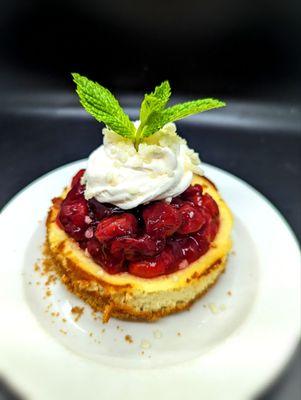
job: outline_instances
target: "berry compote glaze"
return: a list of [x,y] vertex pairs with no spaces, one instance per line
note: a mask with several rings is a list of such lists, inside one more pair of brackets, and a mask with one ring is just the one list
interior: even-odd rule
[[145,205],[141,205],[128,211],[123,210],[111,204],[103,204],[94,199],[86,200],[84,196],[85,186],[81,184],[81,178],[86,170],[80,170],[72,179],[71,188],[66,197],[62,202],[57,222],[62,229],[78,243],[80,247],[88,252],[96,263],[100,264],[108,273],[113,274],[127,271],[132,274],[144,278],[152,278],[162,275],[171,273],[186,267],[191,263],[207,252],[219,228],[219,212],[217,204],[209,194],[203,194],[201,185],[189,186],[187,190],[180,195],[172,199],[170,204],[163,201],[158,201]]

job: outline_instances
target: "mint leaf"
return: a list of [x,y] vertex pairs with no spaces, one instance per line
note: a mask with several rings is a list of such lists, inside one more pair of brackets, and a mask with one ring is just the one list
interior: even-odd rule
[[152,94],[145,94],[144,100],[143,101],[141,105],[140,114],[140,118],[139,116],[140,121],[140,125],[144,125],[152,112],[161,110],[164,106],[162,108],[162,104],[161,100],[156,97]]
[[154,96],[161,101],[161,108],[163,109],[167,103],[170,97],[171,93],[171,88],[169,82],[170,81],[165,81],[155,88],[154,93],[150,93]]
[[140,124],[138,129],[136,133],[135,143],[138,145],[140,141],[141,137],[143,137],[143,131],[145,127],[148,123],[148,120],[153,113],[163,110],[169,99],[171,94],[171,90],[170,85],[168,81],[165,81],[155,88],[154,92],[145,95],[144,99],[141,105],[140,114]]
[[73,79],[77,86],[77,92],[80,102],[87,112],[89,113],[97,120],[104,123],[108,127],[118,134],[122,136],[134,139],[136,130],[133,124],[120,106],[118,101],[110,91],[99,84],[90,80],[87,78],[76,73],[72,74]]
[[152,113],[148,119],[148,123],[143,132],[144,137],[150,136],[161,128],[167,123],[176,121],[197,113],[203,112],[208,110],[225,106],[225,103],[215,99],[208,98],[206,99],[201,99],[193,101],[187,102],[170,107],[161,111]]
[[145,95],[144,99],[141,106],[140,113],[140,118],[141,124],[144,124],[151,113],[155,111],[158,111],[164,108],[168,101],[171,94],[171,90],[170,85],[168,81],[165,81],[155,88],[154,92]]

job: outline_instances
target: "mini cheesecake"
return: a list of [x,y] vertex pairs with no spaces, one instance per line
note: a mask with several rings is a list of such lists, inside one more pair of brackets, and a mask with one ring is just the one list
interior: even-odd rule
[[177,132],[177,127],[173,122],[197,113],[225,106],[223,102],[211,98],[194,100],[168,107],[171,91],[169,81],[164,81],[151,92],[145,95],[140,107],[139,121],[131,121],[109,89],[74,72],[73,77],[82,106],[98,121],[104,123],[102,144],[91,153],[88,159],[86,170],[80,170],[73,178],[71,184],[59,198],[55,198],[47,219],[46,253],[67,288],[90,305],[94,310],[103,312],[103,321],[107,322],[111,316],[123,319],[152,321],[187,308],[213,285],[225,267],[227,256],[231,247],[232,216],[214,184],[204,177],[199,156]]
[[[227,256],[231,248],[231,239],[232,217],[230,210],[223,200],[214,184],[205,177],[194,175],[192,185],[201,185],[203,194],[209,195],[215,202],[218,208],[218,225],[212,239],[201,256],[190,263],[186,260],[182,260],[177,267],[154,277],[143,277],[130,271],[135,271],[136,262],[130,263],[130,267],[113,273],[94,259],[89,252],[87,246],[68,234],[58,219],[63,202],[68,190],[59,198],[55,198],[49,212],[46,225],[47,229],[46,251],[62,281],[68,289],[87,303],[95,310],[103,312],[103,321],[107,322],[110,317],[132,320],[142,320],[153,321],[170,314],[184,310],[190,307],[194,301],[201,297],[216,281],[225,268]],[[94,234],[91,229],[86,231],[87,240]],[[150,266],[152,257],[147,257]]]

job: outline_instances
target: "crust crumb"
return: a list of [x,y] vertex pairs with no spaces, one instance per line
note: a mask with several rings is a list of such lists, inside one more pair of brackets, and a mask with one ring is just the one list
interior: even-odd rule
[[47,281],[45,282],[45,286],[49,286],[51,284],[55,283],[55,282],[57,279],[58,278],[54,275],[49,275]]
[[124,339],[126,339],[124,340],[130,344],[133,343],[133,339],[132,339],[131,335],[127,335],[129,334],[125,335]]
[[232,296],[232,291],[228,290],[230,291],[227,292],[228,296]]
[[107,304],[104,308],[102,321],[104,322],[102,323],[107,323],[109,321],[112,309],[113,309],[113,303],[111,303]]
[[56,317],[57,317],[61,314],[58,312],[53,312],[52,311],[51,316]]
[[177,336],[181,336],[181,332],[177,332]]
[[79,320],[82,315],[84,311],[84,307],[74,306],[73,308],[72,306],[71,312],[72,314],[76,314],[75,321],[76,323]]

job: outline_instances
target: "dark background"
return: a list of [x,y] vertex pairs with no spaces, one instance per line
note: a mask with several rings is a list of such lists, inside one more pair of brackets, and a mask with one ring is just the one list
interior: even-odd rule
[[0,84],[3,89],[27,90],[58,89],[71,88],[69,71],[77,71],[99,81],[118,92],[142,92],[164,79],[169,78],[176,93],[186,95],[192,93],[198,95],[271,100],[278,102],[300,100],[301,78],[300,74],[301,62],[300,46],[301,40],[300,18],[301,14],[301,2],[297,0],[280,1],[276,0],[184,0],[131,0],[28,0],[1,0],[0,4],[0,64],[2,71]]
[[[137,118],[137,108],[144,92],[150,90],[164,79],[169,79],[177,100],[201,97],[219,97],[227,102],[228,107],[188,119],[178,124],[179,131],[200,154],[203,160],[229,171],[250,183],[272,201],[288,221],[299,239],[301,235],[301,30],[301,1],[245,0],[164,0],[84,0],[0,0],[0,165],[2,180],[0,195],[0,208],[22,188],[41,175],[65,163],[86,157],[100,142],[100,126],[79,108],[70,73],[76,71],[108,87],[117,95],[132,117]],[[300,400],[300,351],[296,351],[288,367],[274,385],[263,394],[261,400]],[[8,399],[9,395],[4,385],[0,385],[0,399]]]

